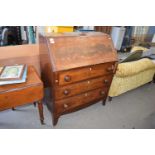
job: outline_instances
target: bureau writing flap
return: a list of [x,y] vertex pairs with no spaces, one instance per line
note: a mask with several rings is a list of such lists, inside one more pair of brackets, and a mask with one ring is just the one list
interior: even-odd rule
[[109,35],[103,33],[97,32],[91,32],[81,33],[75,32],[73,33],[55,34],[51,34],[51,35],[47,37],[47,42],[52,63],[54,65],[53,68],[56,71],[66,70],[74,68],[92,65],[109,62],[113,61],[117,61],[117,54],[113,46],[112,40],[111,39]]

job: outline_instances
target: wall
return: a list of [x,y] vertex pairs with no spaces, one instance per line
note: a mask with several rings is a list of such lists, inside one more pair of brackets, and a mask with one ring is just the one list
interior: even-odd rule
[[37,44],[30,44],[32,45],[28,44],[30,45],[26,45],[10,46],[0,47],[0,66],[6,65],[21,64],[26,63],[24,64],[33,65],[35,67],[39,74],[40,74],[40,70],[39,55],[39,45]]

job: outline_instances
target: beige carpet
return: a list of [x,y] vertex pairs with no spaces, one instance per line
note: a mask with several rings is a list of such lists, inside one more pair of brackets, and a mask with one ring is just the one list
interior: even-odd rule
[[[37,109],[32,105],[25,106],[21,107],[18,107],[16,111],[8,110],[0,112],[0,128],[36,128],[47,129],[45,128],[54,129],[60,128],[63,129],[74,129],[72,128],[81,129],[91,129],[95,128],[102,129],[116,129],[121,128],[125,129],[140,128],[155,128],[155,84],[151,83],[152,84],[147,84],[134,90],[128,92],[124,94],[117,97],[113,98],[112,102],[107,102],[106,106],[102,106],[101,102],[95,104],[89,107],[76,112],[61,116],[58,123],[55,127],[52,126],[52,122],[51,115],[44,104],[45,125],[40,125],[39,118]],[[47,96],[47,95],[45,100],[49,100]]]

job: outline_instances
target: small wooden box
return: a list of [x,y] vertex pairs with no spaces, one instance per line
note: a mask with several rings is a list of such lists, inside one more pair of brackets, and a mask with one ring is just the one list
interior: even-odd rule
[[110,36],[106,34],[98,32],[93,32],[81,33],[75,32],[77,33],[52,34],[47,35],[49,36],[40,36],[40,52],[41,72],[42,78],[45,85],[51,87],[52,100],[51,111],[53,115],[53,124],[56,125],[59,117],[63,114],[77,110],[87,106],[98,101],[103,100],[103,104],[105,102],[112,79],[115,72],[117,59],[117,53],[115,50]]

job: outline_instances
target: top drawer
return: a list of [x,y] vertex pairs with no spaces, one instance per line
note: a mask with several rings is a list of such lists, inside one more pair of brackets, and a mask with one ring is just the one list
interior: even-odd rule
[[58,77],[59,85],[64,85],[80,81],[85,80],[87,79],[96,77],[110,74],[114,73],[115,67],[115,62],[111,62],[109,63],[101,64],[87,67],[81,68],[76,69],[63,72],[59,73]]

